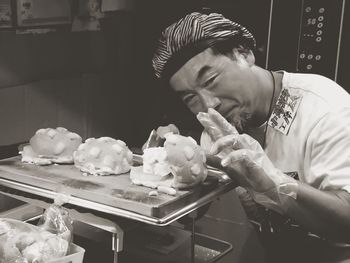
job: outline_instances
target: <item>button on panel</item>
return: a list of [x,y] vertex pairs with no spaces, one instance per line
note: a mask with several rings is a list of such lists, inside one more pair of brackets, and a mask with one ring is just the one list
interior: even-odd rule
[[339,30],[341,21],[342,7],[343,2],[348,0],[302,0],[303,5],[301,9],[302,11],[300,23],[301,23],[297,59],[297,70],[301,72],[309,72],[322,74],[332,78],[332,74],[334,74],[339,38]]
[[319,28],[322,28],[324,24],[321,22],[317,24],[318,29]]
[[324,16],[320,16],[316,19],[321,22],[324,20]]

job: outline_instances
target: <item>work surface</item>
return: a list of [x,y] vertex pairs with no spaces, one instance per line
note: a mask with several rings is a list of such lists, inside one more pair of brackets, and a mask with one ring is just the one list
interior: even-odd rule
[[85,176],[73,165],[58,165],[38,166],[31,164],[22,163],[19,156],[0,160],[0,178],[27,185],[49,190],[57,193],[61,193],[113,207],[130,211],[152,217],[161,218],[195,201],[216,189],[219,185],[217,178],[209,176],[205,183],[188,191],[178,191],[176,195],[172,196],[162,193],[157,196],[149,196],[150,188],[134,185],[129,178],[129,173],[119,175],[107,176]]

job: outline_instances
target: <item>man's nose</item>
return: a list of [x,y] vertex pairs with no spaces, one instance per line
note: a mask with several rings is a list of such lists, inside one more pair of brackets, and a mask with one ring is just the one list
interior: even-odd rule
[[216,97],[210,91],[206,90],[201,90],[198,92],[201,103],[202,101],[203,111],[207,112],[206,111],[210,108],[212,108],[217,109],[221,104],[221,100]]

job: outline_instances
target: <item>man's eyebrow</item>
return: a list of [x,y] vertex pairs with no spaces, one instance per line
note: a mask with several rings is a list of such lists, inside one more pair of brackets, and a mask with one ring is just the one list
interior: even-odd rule
[[207,65],[204,66],[198,71],[196,79],[197,82],[204,76],[207,71],[211,69],[211,67]]

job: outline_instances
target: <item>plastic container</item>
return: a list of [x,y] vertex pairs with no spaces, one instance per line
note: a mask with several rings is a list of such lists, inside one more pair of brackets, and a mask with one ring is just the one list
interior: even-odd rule
[[61,258],[56,259],[48,261],[47,263],[83,263],[84,256],[85,252],[85,249],[74,244],[71,244],[70,247],[69,254]]
[[140,263],[146,262],[159,263],[191,263],[191,232],[172,226],[161,226],[163,227],[147,225],[132,229],[125,234],[124,252],[125,262]]

